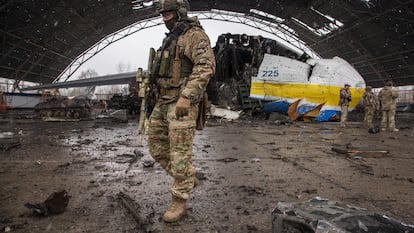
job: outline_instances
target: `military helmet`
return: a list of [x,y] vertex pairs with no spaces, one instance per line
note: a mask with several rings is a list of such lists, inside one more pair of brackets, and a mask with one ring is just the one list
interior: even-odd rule
[[393,86],[393,82],[390,80],[386,82],[386,86]]
[[188,0],[159,0],[157,7],[157,12],[160,13],[168,11],[176,11],[180,17],[185,17],[187,16],[187,12],[190,10],[190,6]]

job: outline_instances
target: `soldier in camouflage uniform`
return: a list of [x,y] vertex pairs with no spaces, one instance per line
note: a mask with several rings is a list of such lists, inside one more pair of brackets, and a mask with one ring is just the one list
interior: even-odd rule
[[349,102],[351,102],[351,91],[349,90],[350,86],[349,84],[345,84],[343,88],[340,89],[340,97],[339,104],[341,107],[341,116],[340,120],[341,124],[341,127],[346,127],[346,124],[348,113]]
[[382,113],[381,128],[382,131],[386,131],[387,129],[392,132],[400,131],[395,127],[395,117],[396,105],[396,101],[398,97],[398,93],[392,88],[394,84],[390,81],[388,81],[379,94],[379,98],[381,101],[381,109]]
[[[162,217],[165,222],[174,222],[179,220],[186,214],[186,202],[189,198],[195,182],[195,169],[192,163],[192,147],[196,126],[196,120],[198,113],[198,106],[210,78],[214,76],[215,70],[215,58],[208,38],[196,17],[191,18],[186,15],[190,5],[187,0],[160,0],[156,11],[160,13],[166,26],[170,31],[166,37],[154,60],[154,67],[152,72],[153,83],[158,91],[158,98],[151,115],[148,134],[148,139],[150,154],[166,171],[174,179],[172,187],[172,204]],[[177,78],[177,69],[179,72]],[[179,64],[177,68],[175,64]]]
[[378,103],[376,95],[372,92],[372,87],[367,85],[366,90],[363,95],[364,111],[365,112],[364,119],[364,126],[368,128],[372,128],[373,126],[372,122],[373,122],[374,111],[378,108]]

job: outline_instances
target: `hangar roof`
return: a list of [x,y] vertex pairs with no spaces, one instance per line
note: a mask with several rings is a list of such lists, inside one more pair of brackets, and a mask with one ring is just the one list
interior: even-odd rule
[[[274,23],[279,23],[273,16],[284,19],[283,24],[293,29],[297,36],[322,57],[329,58],[336,56],[342,57],[353,65],[365,79],[368,86],[381,87],[388,80],[392,80],[396,86],[414,84],[414,32],[413,28],[414,18],[414,4],[412,0],[295,0],[191,0],[191,11],[207,11],[214,9],[236,12],[255,17]],[[74,59],[106,36],[136,22],[156,16],[152,0],[66,0],[46,1],[24,0],[6,0],[0,7],[1,56],[0,67],[0,77],[42,83],[52,83]]]

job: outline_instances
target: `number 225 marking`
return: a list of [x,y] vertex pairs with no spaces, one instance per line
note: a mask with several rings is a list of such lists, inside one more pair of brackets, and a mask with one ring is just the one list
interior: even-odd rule
[[263,75],[261,76],[266,77],[278,77],[279,75],[279,74],[278,70],[266,70],[262,71],[263,73]]

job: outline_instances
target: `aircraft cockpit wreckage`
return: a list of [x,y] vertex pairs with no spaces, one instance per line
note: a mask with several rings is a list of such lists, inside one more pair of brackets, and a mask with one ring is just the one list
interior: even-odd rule
[[213,104],[223,108],[229,108],[233,110],[275,112],[287,114],[291,120],[318,121],[329,121],[339,119],[340,114],[339,99],[339,91],[345,83],[350,84],[353,98],[350,107],[351,112],[357,106],[362,97],[365,87],[365,82],[361,75],[346,61],[338,57],[327,59],[318,59],[312,58],[305,53],[299,54],[289,49],[273,40],[259,36],[250,36],[243,34],[223,34],[219,37],[214,49],[217,65],[216,76],[210,83],[207,91]]

